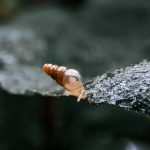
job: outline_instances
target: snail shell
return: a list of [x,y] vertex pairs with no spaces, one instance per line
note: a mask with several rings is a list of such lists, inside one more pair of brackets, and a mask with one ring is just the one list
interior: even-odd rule
[[78,101],[80,101],[80,99],[83,99],[87,97],[87,94],[85,90],[84,89],[84,88],[81,77],[80,73],[77,70],[73,69],[66,69],[68,68],[64,66],[60,66],[53,64],[45,64],[43,67],[43,71],[48,75],[52,77],[57,83],[63,87],[64,87],[65,91],[65,95],[70,95],[78,97]]

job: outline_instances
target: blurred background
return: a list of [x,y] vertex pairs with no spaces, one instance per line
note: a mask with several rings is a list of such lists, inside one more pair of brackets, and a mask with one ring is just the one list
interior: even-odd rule
[[[145,59],[149,60],[150,54],[150,1],[146,0],[84,0],[0,0],[0,150],[55,150],[59,149],[64,150],[68,149],[71,150],[133,150],[150,150],[150,121],[149,116],[145,116],[135,112],[124,110],[103,104],[98,106],[83,101],[79,103],[76,102],[76,98],[63,96],[57,97],[53,96],[47,97],[43,96],[45,92],[56,91],[60,88],[52,79],[42,73],[41,67],[45,63],[52,63],[66,66],[78,69],[82,74],[85,82],[108,71],[138,63]],[[37,94],[32,93],[37,90]]]

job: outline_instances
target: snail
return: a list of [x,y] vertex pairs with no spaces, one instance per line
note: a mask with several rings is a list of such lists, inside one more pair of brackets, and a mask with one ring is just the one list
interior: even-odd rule
[[81,77],[80,73],[77,70],[73,69],[68,69],[68,68],[64,66],[60,66],[53,64],[45,64],[43,67],[43,71],[48,75],[52,77],[57,83],[63,87],[64,87],[65,91],[65,93],[64,94],[69,96],[70,95],[77,97],[78,97],[77,101],[78,103],[81,99],[85,99],[87,97],[87,93],[89,93],[85,91],[84,87]]

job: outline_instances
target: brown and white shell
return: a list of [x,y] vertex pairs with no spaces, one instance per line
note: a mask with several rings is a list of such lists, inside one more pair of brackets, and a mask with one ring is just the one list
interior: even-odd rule
[[87,93],[84,89],[84,88],[81,77],[80,73],[77,70],[73,69],[66,69],[68,68],[64,66],[60,66],[53,64],[45,64],[43,67],[43,71],[48,75],[52,77],[57,83],[63,87],[64,87],[65,91],[65,95],[70,95],[78,97],[78,100],[76,101],[80,101],[80,99],[83,99],[87,97]]

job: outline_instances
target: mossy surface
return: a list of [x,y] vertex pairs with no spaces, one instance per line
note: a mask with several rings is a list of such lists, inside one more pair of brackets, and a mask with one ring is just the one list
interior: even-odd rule
[[150,62],[144,61],[142,63],[130,66],[123,69],[118,69],[111,73],[107,73],[94,79],[95,80],[91,83],[86,85],[87,90],[91,90],[91,94],[89,91],[89,94],[88,101],[92,103],[98,104],[105,103],[116,106],[124,108],[128,110],[133,110],[144,113],[145,114],[150,115]]

